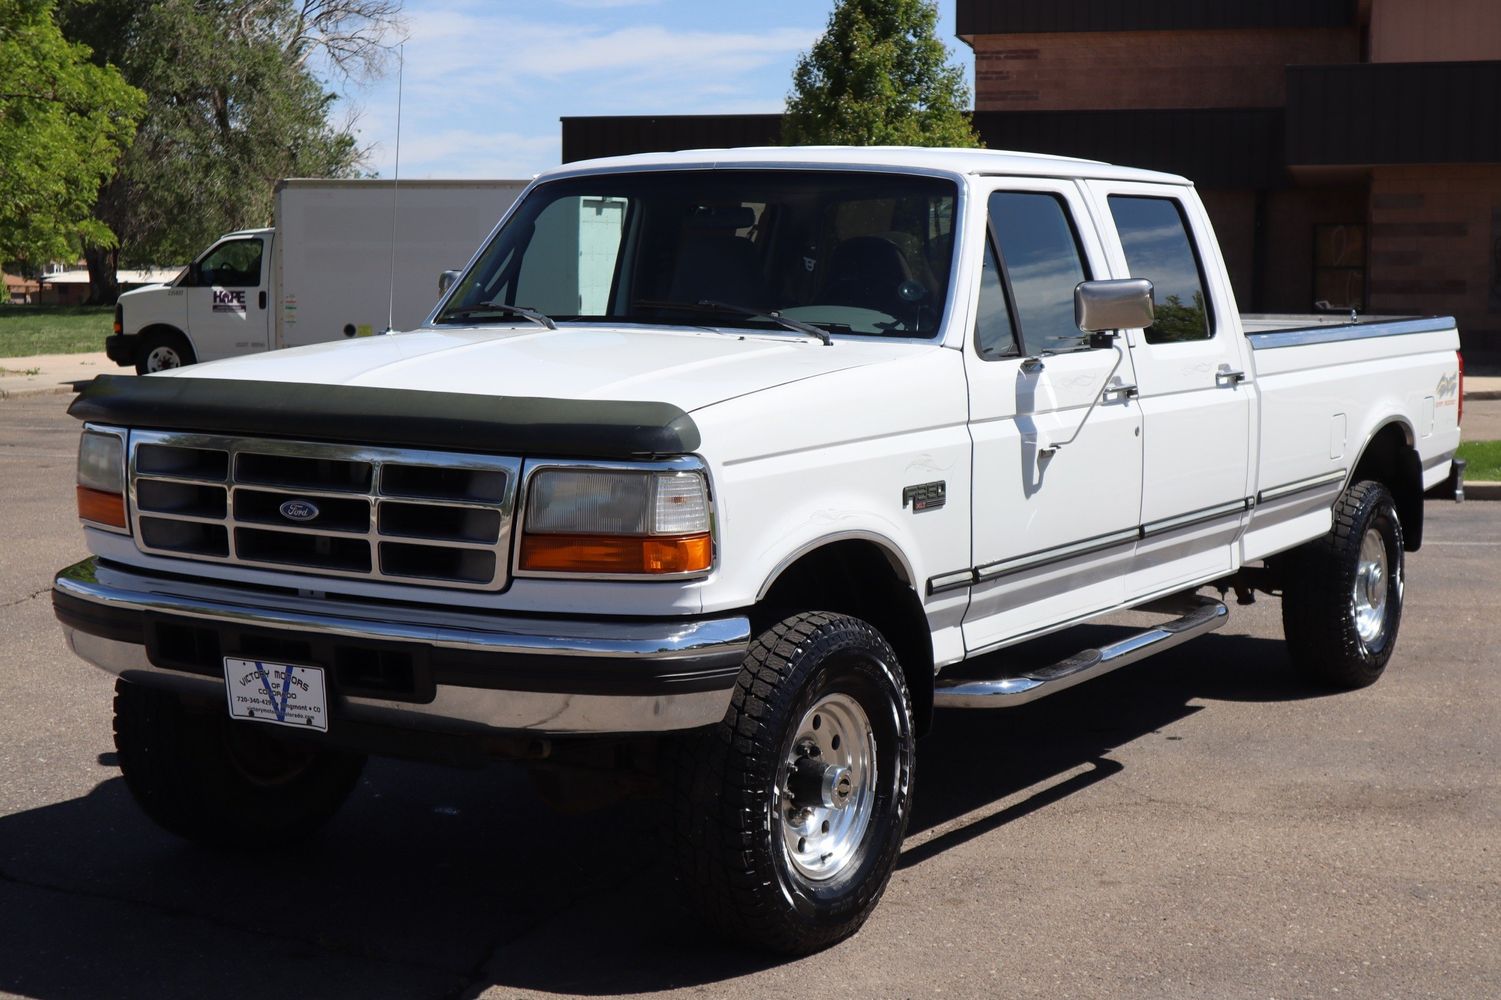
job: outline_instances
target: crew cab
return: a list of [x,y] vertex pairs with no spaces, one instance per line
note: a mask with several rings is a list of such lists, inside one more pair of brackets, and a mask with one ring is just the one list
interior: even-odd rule
[[[915,738],[944,719],[938,708],[1013,709],[1221,626],[1227,589],[1281,595],[1289,657],[1318,685],[1372,684],[1393,657],[1404,597],[1403,557],[1423,540],[1423,494],[1447,478],[1460,435],[1458,335],[1452,319],[1241,318],[1205,208],[1185,178],[1075,159],[975,150],[782,148],[697,151],[570,164],[537,177],[417,331],[91,383],[70,410],[82,422],[77,500],[91,557],[57,575],[53,603],[74,652],[116,676],[115,732],[124,779],[148,814],[168,830],[204,842],[257,844],[311,833],[337,810],[368,753],[518,758],[564,792],[611,768],[611,787],[662,794],[684,893],[710,926],[756,947],[807,953],[853,934],[876,904],[893,870],[910,811]],[[1128,609],[1155,612],[1162,621],[1122,640],[1039,664],[1027,642]]]

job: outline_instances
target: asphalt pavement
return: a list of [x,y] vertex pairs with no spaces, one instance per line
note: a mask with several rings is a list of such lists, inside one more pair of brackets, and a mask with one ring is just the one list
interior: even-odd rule
[[351,801],[317,841],[224,855],[190,846],[150,826],[125,793],[110,739],[111,679],[67,653],[47,597],[51,572],[85,554],[71,508],[76,424],[65,416],[66,395],[0,401],[0,919],[0,994],[36,998],[605,996],[1183,998],[1494,998],[1501,995],[1501,670],[1501,504],[1429,502],[1425,548],[1409,557],[1405,620],[1388,674],[1369,690],[1329,695],[1299,681],[1286,663],[1274,598],[1235,608],[1224,630],[1077,689],[1010,712],[940,712],[935,732],[920,744],[915,815],[899,869],[874,917],[857,937],[818,956],[790,962],[736,953],[709,938],[671,901],[671,866],[648,801],[575,817],[548,812],[514,765],[465,770],[374,760]]

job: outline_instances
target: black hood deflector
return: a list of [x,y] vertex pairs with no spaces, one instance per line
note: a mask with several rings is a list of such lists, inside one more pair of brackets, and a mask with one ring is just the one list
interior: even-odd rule
[[67,412],[81,420],[129,427],[469,451],[512,455],[625,460],[682,455],[697,451],[702,439],[689,413],[664,402],[580,400],[479,395],[422,390],[203,378],[100,375],[84,388]]

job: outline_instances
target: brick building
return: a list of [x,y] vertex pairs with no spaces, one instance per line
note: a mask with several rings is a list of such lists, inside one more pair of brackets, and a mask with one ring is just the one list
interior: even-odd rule
[[[1215,224],[1243,311],[1304,312],[1317,308],[1385,313],[1453,314],[1458,318],[1470,361],[1501,362],[1501,0],[957,0],[957,33],[975,52],[975,125],[989,147],[1083,156],[1181,173],[1195,179]],[[649,150],[776,143],[778,115],[563,119],[563,160]]]

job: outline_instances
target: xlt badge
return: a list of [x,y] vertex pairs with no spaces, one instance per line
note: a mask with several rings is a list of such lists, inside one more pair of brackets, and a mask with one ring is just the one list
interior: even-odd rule
[[942,508],[946,502],[946,481],[929,482],[905,487],[902,495],[904,508],[910,504],[914,513]]

